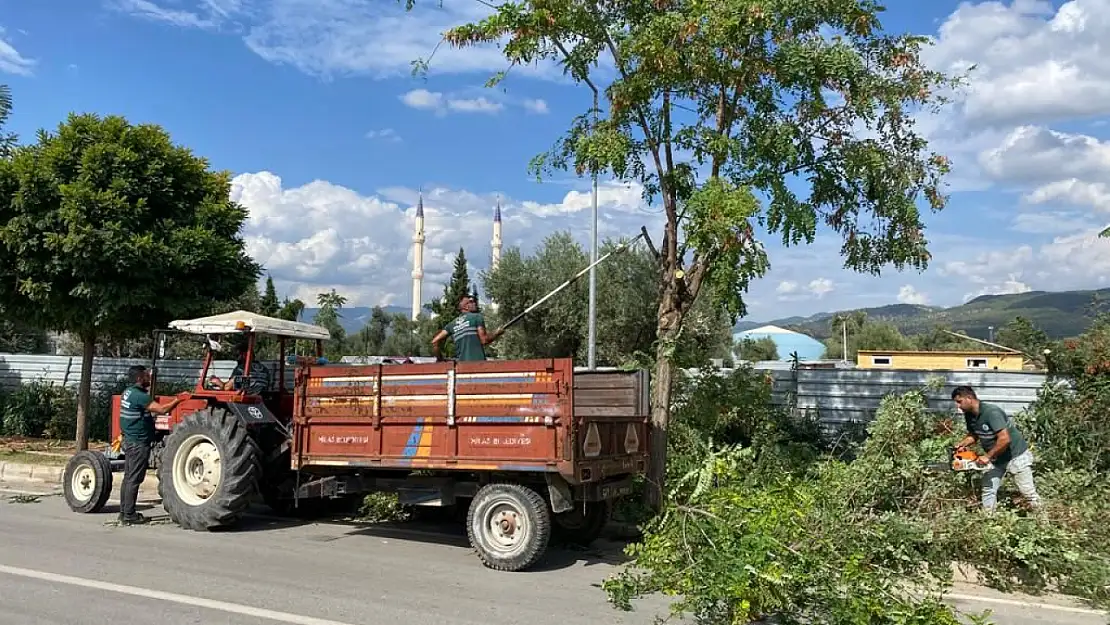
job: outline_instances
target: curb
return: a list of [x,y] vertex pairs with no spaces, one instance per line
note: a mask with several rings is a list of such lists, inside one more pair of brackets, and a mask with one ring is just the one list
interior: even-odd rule
[[38,481],[40,482],[61,483],[65,470],[64,466],[40,465],[26,464],[0,461],[0,480]]
[[[0,481],[23,481],[40,482],[61,485],[65,470],[65,466],[39,465],[0,461]],[[140,490],[157,489],[158,479],[154,471],[148,470],[147,475]],[[114,482],[118,483],[121,478],[122,474],[114,477]]]

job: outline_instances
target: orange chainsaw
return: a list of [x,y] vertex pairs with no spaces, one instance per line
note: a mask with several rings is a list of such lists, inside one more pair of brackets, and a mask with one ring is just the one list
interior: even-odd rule
[[950,464],[951,469],[956,472],[981,471],[986,471],[992,469],[994,464],[989,462],[985,465],[980,465],[977,461],[979,455],[972,451],[966,449],[953,452]]

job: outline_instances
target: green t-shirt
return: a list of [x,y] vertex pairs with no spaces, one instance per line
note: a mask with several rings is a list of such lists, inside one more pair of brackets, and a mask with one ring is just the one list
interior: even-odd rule
[[1004,429],[1008,430],[1010,437],[1009,446],[995,460],[995,464],[1004,464],[1028,450],[1028,444],[1021,433],[1013,422],[999,406],[990,403],[980,402],[978,415],[964,414],[968,432],[978,437],[979,442],[985,451],[993,449],[997,441],[997,435]]
[[125,440],[135,442],[151,442],[155,435],[155,427],[153,415],[146,409],[152,401],[151,395],[137,385],[126,388],[122,394],[120,404],[120,427]]
[[458,361],[482,361],[486,360],[483,347],[478,334],[478,327],[484,327],[484,320],[482,314],[469,312],[462,314],[456,318],[443,329],[451,335],[455,348],[455,354]]

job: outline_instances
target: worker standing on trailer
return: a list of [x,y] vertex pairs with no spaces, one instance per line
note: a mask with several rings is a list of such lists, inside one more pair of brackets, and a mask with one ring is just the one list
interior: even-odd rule
[[1036,490],[1031,466],[1034,458],[1026,440],[1018,428],[999,406],[979,400],[974,390],[969,386],[957,386],[952,393],[952,398],[964,416],[968,435],[957,444],[956,450],[961,451],[977,441],[985,452],[976,461],[983,466],[993,464],[992,468],[986,471],[982,478],[981,507],[989,512],[994,510],[1002,478],[1010,473],[1021,492],[1032,508],[1039,507],[1040,500]]
[[181,394],[164,407],[149,395],[151,379],[150,373],[142,364],[129,367],[128,375],[131,385],[123,391],[120,402],[120,428],[123,438],[123,449],[125,456],[125,469],[120,494],[120,508],[119,521],[121,525],[145,524],[148,520],[135,510],[139,488],[145,478],[152,444],[155,434],[154,414],[168,414],[189,395]]
[[489,344],[496,340],[503,334],[503,330],[498,330],[491,334],[487,334],[483,316],[477,312],[477,305],[473,297],[463,296],[459,301],[458,307],[461,314],[435,335],[432,340],[433,354],[438,360],[441,356],[441,343],[450,335],[455,346],[456,359],[460,361],[486,361],[484,346]]

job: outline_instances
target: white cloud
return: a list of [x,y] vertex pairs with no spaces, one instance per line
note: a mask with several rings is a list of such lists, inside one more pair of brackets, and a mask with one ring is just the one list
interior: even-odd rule
[[502,104],[490,100],[484,97],[467,99],[447,99],[447,107],[454,111],[470,113],[495,113],[499,112],[504,108]]
[[542,99],[525,99],[522,103],[523,107],[530,112],[537,114],[545,114],[549,113],[549,108],[547,102]]
[[9,39],[5,36],[6,32],[3,27],[0,27],[0,72],[17,75],[28,76],[33,75],[33,70],[37,63],[37,61],[25,57],[10,43]]
[[[244,233],[249,253],[272,274],[281,292],[307,301],[315,300],[315,294],[334,287],[349,297],[352,305],[407,305],[411,297],[411,238],[417,191],[396,187],[379,190],[376,196],[363,196],[352,190],[323,181],[315,181],[297,188],[284,188],[279,176],[265,172],[240,174],[233,180],[232,197],[251,211]],[[426,241],[424,300],[437,297],[450,274],[455,254],[463,246],[475,272],[488,266],[493,209],[498,195],[439,188],[424,191]],[[569,230],[585,247],[589,230],[589,212],[582,209],[582,192],[570,191],[557,204],[515,200],[501,195],[505,247],[518,246],[527,254],[552,231]],[[634,236],[642,223],[656,231],[660,229],[659,219],[645,219],[638,189],[607,181],[599,188],[600,239]]]
[[229,17],[216,9],[226,9],[227,6],[217,3],[212,0],[203,0],[198,6],[196,11],[185,10],[167,7],[148,0],[109,0],[108,5],[113,9],[145,19],[161,22],[180,27],[189,27],[203,29],[211,29],[216,27],[220,18]]
[[444,98],[443,94],[438,92],[432,92],[425,89],[415,89],[401,95],[400,99],[407,107],[423,110],[436,110],[442,107]]
[[366,138],[373,140],[375,139],[392,142],[400,142],[401,138],[395,130],[391,128],[384,128],[377,130],[371,130],[366,133]]
[[798,291],[799,287],[798,283],[794,281],[786,280],[779,283],[776,289],[776,293],[783,295],[790,295],[795,293]]
[[827,278],[818,278],[809,282],[807,288],[809,292],[819,299],[823,297],[835,289],[833,281]]
[[906,284],[900,287],[897,297],[897,301],[902,304],[921,305],[928,305],[928,297],[925,293],[919,292],[914,286]]
[[1052,3],[1039,0],[1015,0],[1007,5],[1001,2],[963,2],[942,24],[936,37],[937,45],[927,50],[926,59],[935,67],[951,71],[959,71],[977,63],[969,87],[960,104],[968,120],[976,124],[1007,125],[1035,122],[1041,123],[1110,114],[1110,67],[1103,61],[1105,40],[1110,39],[1110,5],[1104,0],[1070,0],[1054,10]]

